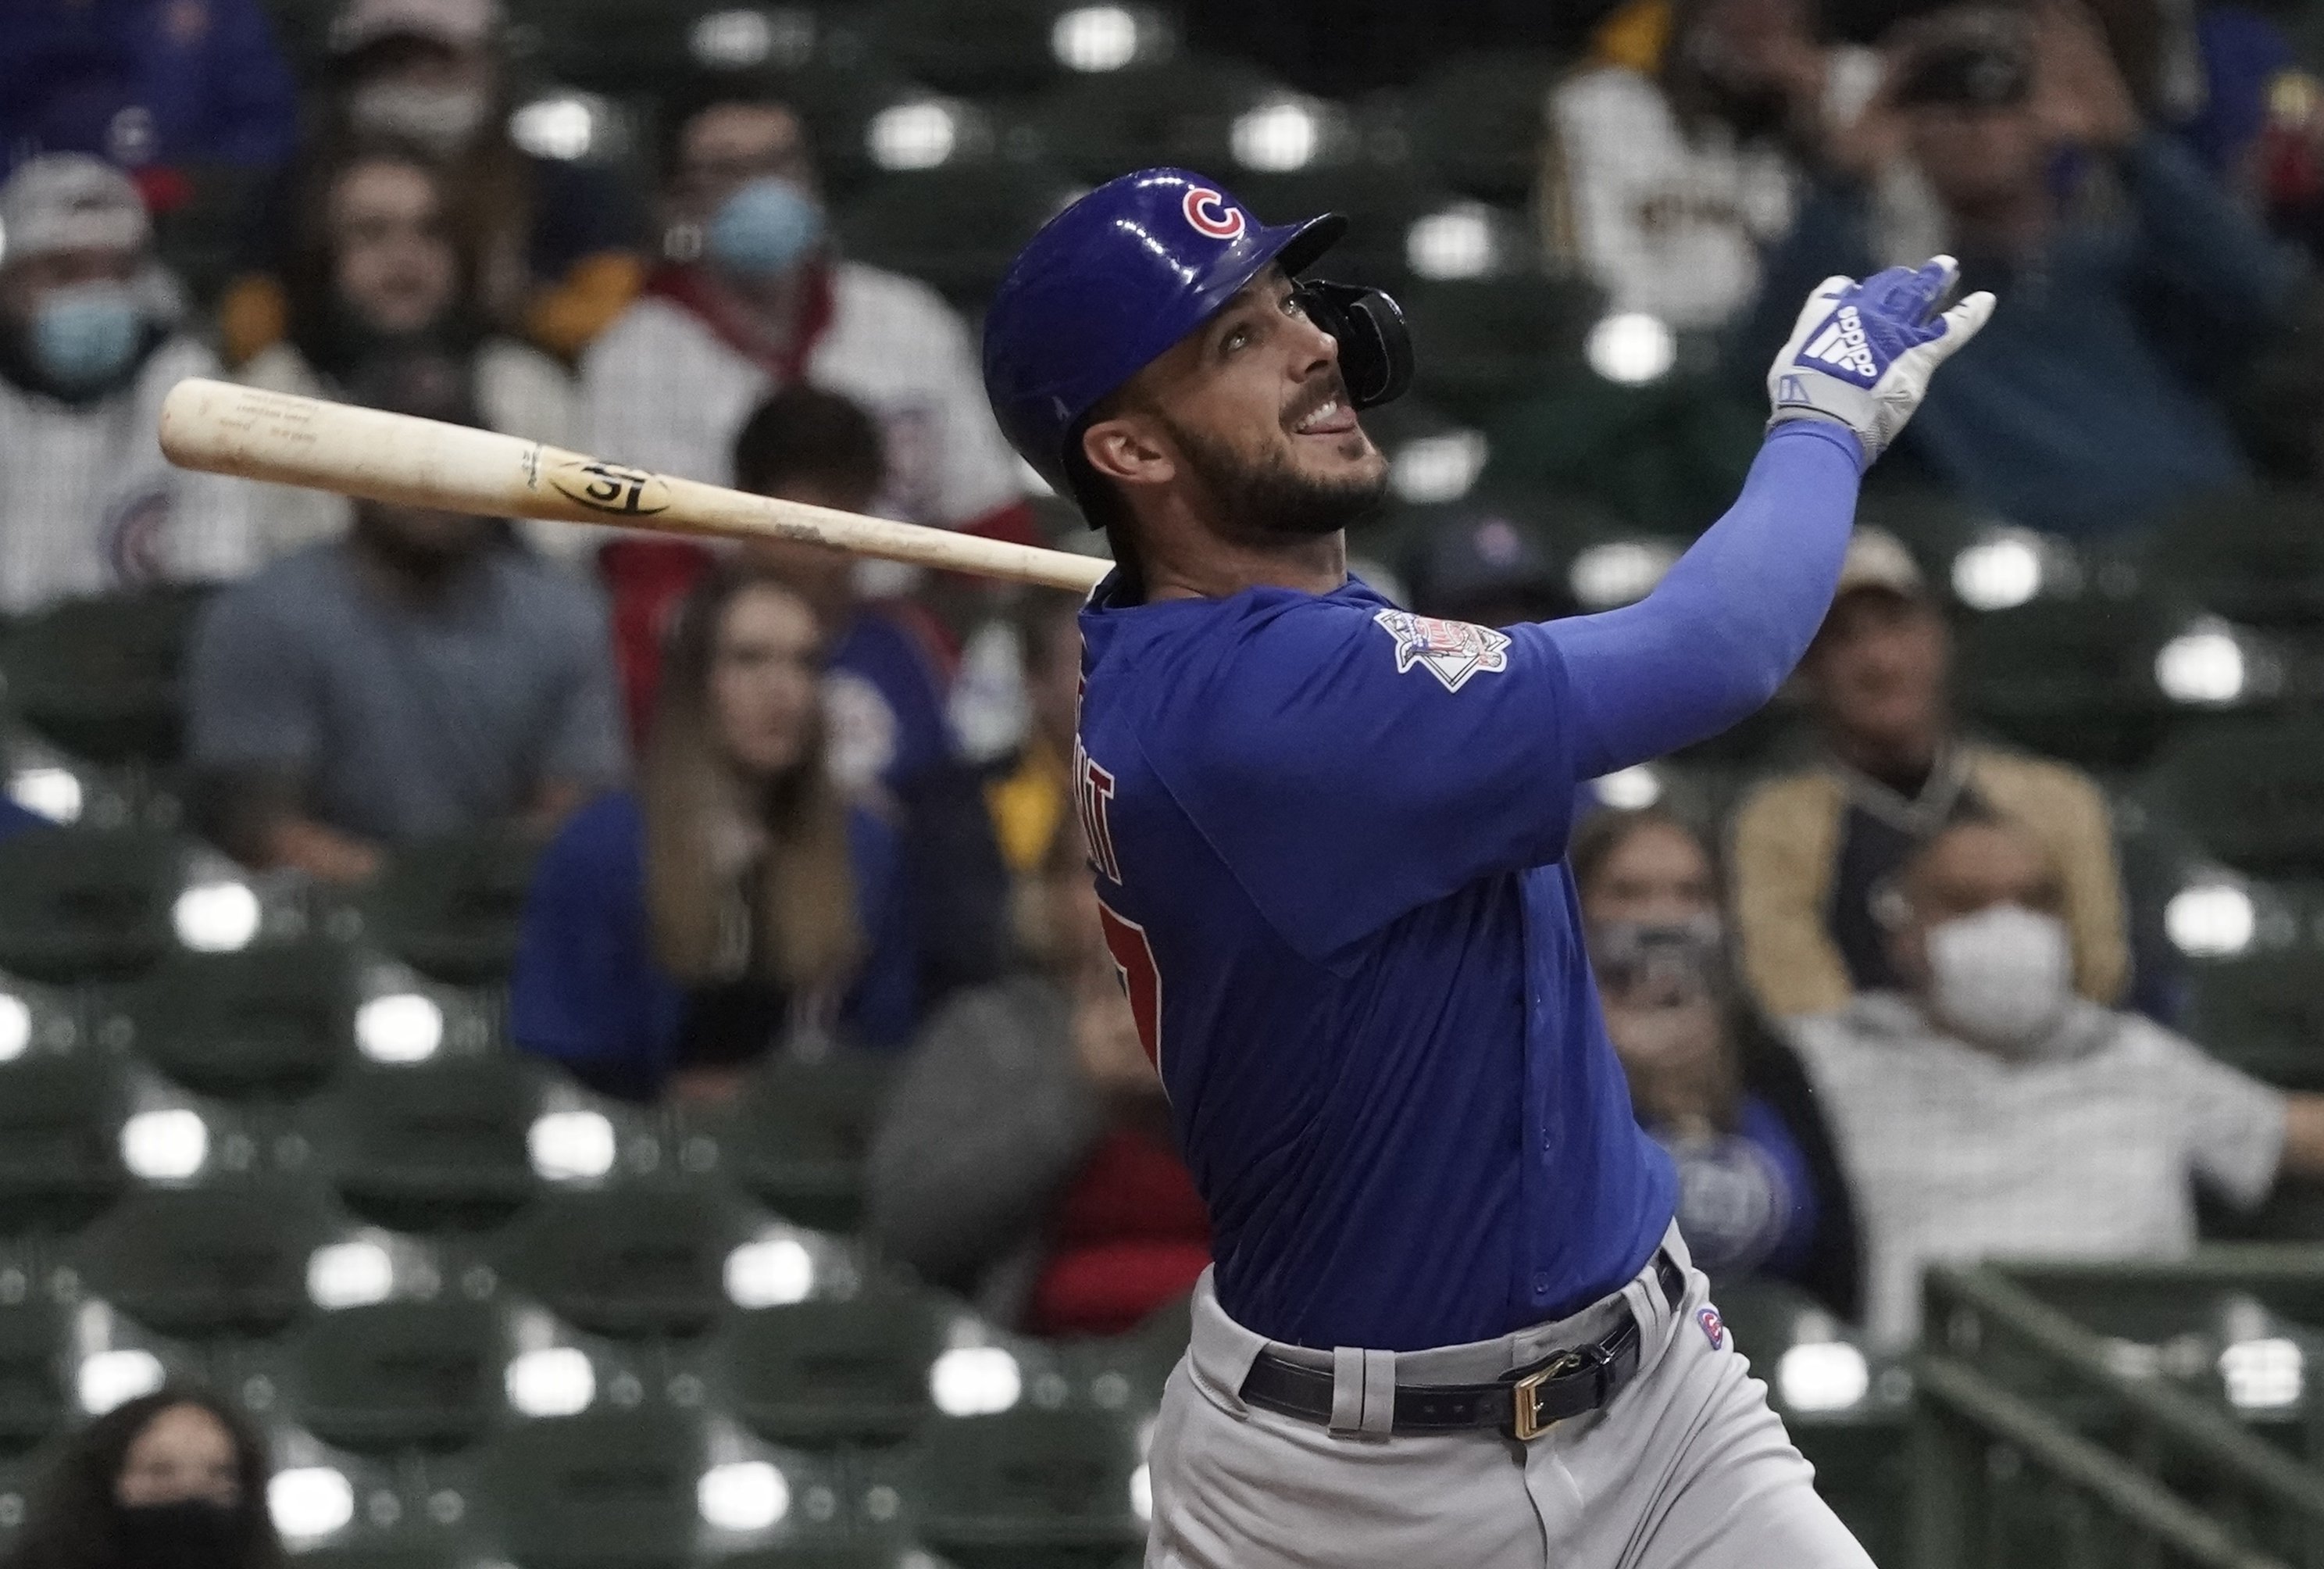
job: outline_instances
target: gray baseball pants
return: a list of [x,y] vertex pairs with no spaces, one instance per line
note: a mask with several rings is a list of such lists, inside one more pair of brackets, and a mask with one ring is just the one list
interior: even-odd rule
[[[1273,1346],[1222,1311],[1206,1272],[1194,1295],[1192,1344],[1169,1380],[1148,1452],[1154,1512],[1146,1569],[1871,1569],[1869,1558],[1812,1490],[1812,1468],[1793,1445],[1730,1337],[1702,1322],[1709,1289],[1673,1226],[1664,1247],[1686,1271],[1687,1288],[1678,1310],[1666,1304],[1650,1267],[1621,1292],[1567,1319],[1487,1342],[1404,1353]],[[1555,1426],[1527,1444],[1492,1432],[1388,1436],[1387,1420],[1395,1383],[1482,1382],[1610,1331],[1625,1301],[1645,1333],[1638,1371],[1608,1407]],[[1336,1424],[1330,1429],[1244,1404],[1238,1390],[1260,1349],[1336,1371]]]

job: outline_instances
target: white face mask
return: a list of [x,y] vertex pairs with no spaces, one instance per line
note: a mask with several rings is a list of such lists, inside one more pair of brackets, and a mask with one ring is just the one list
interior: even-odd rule
[[2013,904],[2003,904],[1932,927],[1926,934],[1926,952],[1932,976],[1931,1004],[1941,1020],[1973,1043],[2007,1055],[2020,1055],[2037,1046],[2059,1027],[2071,1000],[2071,957],[2067,930],[2060,919]]
[[369,82],[355,89],[349,101],[349,115],[355,127],[366,133],[410,141],[438,155],[448,155],[466,147],[484,121],[488,108],[485,94],[470,88],[423,86],[387,79]]

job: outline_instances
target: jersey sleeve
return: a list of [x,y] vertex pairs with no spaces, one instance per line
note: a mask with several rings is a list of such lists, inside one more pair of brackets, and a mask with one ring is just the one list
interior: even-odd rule
[[1271,926],[1297,954],[1321,964],[1346,961],[1351,945],[1408,911],[1486,876],[1554,862],[1564,851],[1575,792],[1565,662],[1542,626],[1520,625],[1502,632],[1356,602],[1261,595],[1240,624],[1207,644],[1203,664],[1174,680],[1140,739],[1146,756],[1179,807]]
[[2237,1207],[2251,1208],[2265,1197],[2276,1177],[2284,1140],[2286,1100],[2282,1093],[2213,1057],[2190,1041],[2152,1029],[2159,1059],[2154,1081],[2163,1103],[2176,1119],[2189,1169],[2222,1198]]

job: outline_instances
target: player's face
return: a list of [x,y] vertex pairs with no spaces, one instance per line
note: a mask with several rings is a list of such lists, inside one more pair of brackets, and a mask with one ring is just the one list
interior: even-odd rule
[[721,743],[729,760],[747,775],[771,780],[798,765],[807,757],[817,717],[821,654],[819,629],[812,610],[799,595],[774,585],[755,585],[739,591],[727,606],[720,628],[711,671],[711,703]]
[[1339,371],[1337,342],[1306,318],[1280,269],[1271,268],[1238,294],[1224,309],[1143,372],[1132,387],[1131,411],[1125,419],[1151,447],[1155,460],[1131,482],[1185,484],[1194,493],[1195,508],[1229,537],[1245,540],[1333,533],[1376,506],[1384,494],[1388,464],[1359,424]]
[[1932,606],[1884,591],[1861,590],[1846,595],[1835,605],[1814,645],[1806,670],[1825,723],[1842,738],[1878,751],[1920,751],[1932,743],[1942,725],[1949,646],[1943,622]]

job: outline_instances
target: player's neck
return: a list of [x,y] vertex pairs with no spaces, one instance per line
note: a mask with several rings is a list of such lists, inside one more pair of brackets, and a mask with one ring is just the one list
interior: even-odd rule
[[1316,595],[1333,593],[1347,578],[1344,534],[1336,531],[1326,535],[1306,536],[1250,543],[1205,539],[1198,551],[1152,550],[1145,564],[1148,602],[1189,598],[1224,598],[1255,586],[1277,586]]

